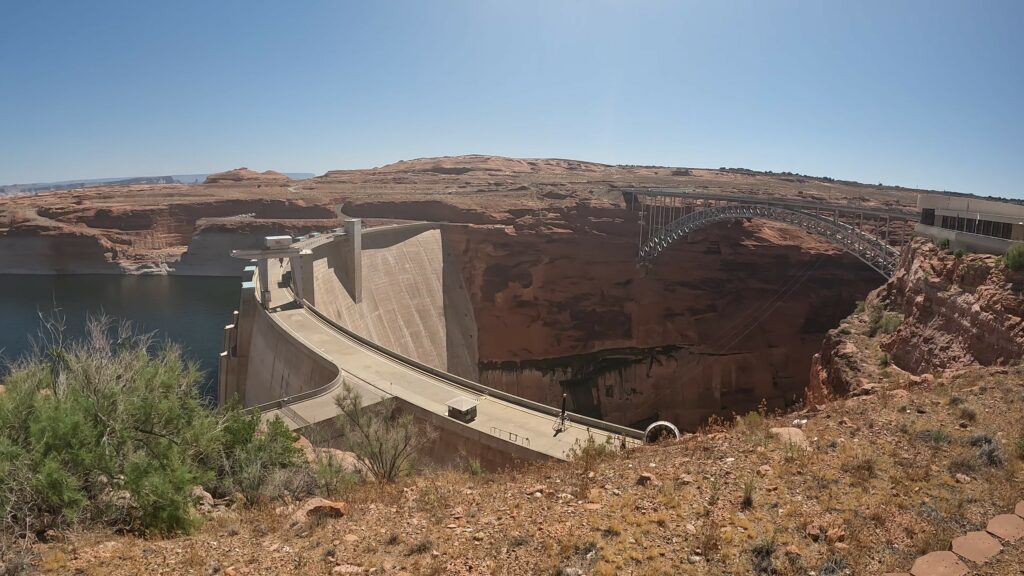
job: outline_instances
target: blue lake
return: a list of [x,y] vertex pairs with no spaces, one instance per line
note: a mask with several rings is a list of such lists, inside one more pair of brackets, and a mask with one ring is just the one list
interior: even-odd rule
[[31,351],[30,337],[36,335],[40,325],[40,314],[49,314],[56,306],[66,318],[69,334],[74,337],[82,336],[87,315],[102,312],[118,319],[129,320],[141,331],[154,333],[158,339],[169,339],[181,345],[188,359],[196,361],[205,373],[205,394],[212,397],[216,391],[217,360],[222,348],[224,326],[231,323],[231,313],[238,307],[240,280],[236,278],[212,277],[81,275],[52,276],[0,275],[0,373],[4,372],[8,362]]

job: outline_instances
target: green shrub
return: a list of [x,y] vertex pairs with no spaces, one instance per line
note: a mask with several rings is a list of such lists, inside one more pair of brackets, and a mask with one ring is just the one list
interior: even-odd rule
[[903,316],[898,313],[885,311],[881,304],[876,303],[868,306],[868,321],[867,336],[874,337],[879,333],[890,334],[896,330],[903,321]]
[[968,253],[965,249],[959,249],[954,252],[954,257],[959,260],[960,259]]
[[468,473],[473,476],[478,476],[483,475],[484,471],[481,464],[479,460],[475,459],[469,459],[466,463],[466,468]]
[[184,361],[179,348],[171,344],[154,345],[150,338],[136,334],[126,325],[116,325],[104,318],[89,320],[87,338],[73,343],[65,339],[60,318],[45,320],[32,356],[14,363],[2,383],[7,391],[0,396],[0,511],[5,521],[0,528],[0,538],[11,535],[13,529],[38,532],[69,525],[84,517],[121,528],[154,533],[186,532],[196,525],[192,488],[200,484],[221,495],[244,486],[248,491],[265,481],[270,470],[296,465],[298,452],[292,435],[279,420],[269,423],[265,433],[259,431],[259,415],[240,412],[235,405],[216,412],[208,407],[199,390],[200,374],[194,365]]
[[937,244],[939,248],[945,250],[949,249],[950,245],[950,243],[949,239],[941,239]]
[[394,398],[388,398],[369,408],[363,405],[361,396],[347,381],[343,383],[343,391],[335,399],[335,403],[340,412],[337,421],[347,448],[356,455],[377,482],[393,482],[414,468],[420,456],[433,440],[435,435],[431,430],[415,425],[411,415],[398,413]]
[[938,446],[948,444],[951,442],[952,438],[948,432],[940,428],[941,429],[928,429],[919,431],[916,435],[917,439],[923,442]]
[[903,316],[897,313],[885,312],[882,316],[878,325],[878,331],[884,334],[891,334],[902,324]]
[[1013,272],[1024,270],[1024,243],[1017,242],[1010,246],[1005,256],[1005,263],[1007,268]]

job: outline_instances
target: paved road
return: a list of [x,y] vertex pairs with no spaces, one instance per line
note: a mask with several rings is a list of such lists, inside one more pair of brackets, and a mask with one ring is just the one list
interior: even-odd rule
[[[272,312],[272,318],[310,348],[320,352],[342,370],[342,376],[359,390],[367,405],[387,396],[395,396],[447,418],[446,402],[460,396],[479,401],[477,418],[467,426],[488,434],[515,441],[521,445],[549,456],[563,458],[576,442],[584,442],[590,433],[599,443],[611,436],[614,442],[620,441],[620,437],[572,423],[568,429],[555,436],[553,431],[556,418],[495,398],[482,395],[397,361],[341,333],[304,308],[294,308]],[[265,411],[265,417],[281,416],[293,429],[332,418],[337,414],[333,398],[340,389],[340,377],[334,389],[320,396],[290,404],[287,409]],[[294,300],[290,290],[279,285],[282,269],[276,260],[270,260],[271,300],[276,306]]]

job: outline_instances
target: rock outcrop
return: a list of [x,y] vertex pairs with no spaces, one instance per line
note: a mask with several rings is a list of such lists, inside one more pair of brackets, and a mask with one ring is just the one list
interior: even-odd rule
[[904,252],[899,270],[878,295],[879,300],[904,315],[905,320],[897,330],[882,342],[882,348],[889,353],[895,365],[914,374],[974,365],[991,366],[1018,362],[1024,354],[1024,273],[1012,273],[993,256],[972,254],[958,257],[940,249],[926,239],[918,239]]
[[[908,373],[917,381],[931,378],[931,373],[977,366],[998,366],[1018,363],[1024,356],[1024,272],[1010,272],[996,256],[972,254],[957,256],[939,248],[926,238],[914,239],[903,253],[899,267],[892,279],[869,296],[864,307],[826,335],[821,349],[812,362],[809,394],[843,394],[873,389],[882,378],[879,372],[890,364]],[[879,326],[881,318],[888,314],[899,322],[887,328]]]

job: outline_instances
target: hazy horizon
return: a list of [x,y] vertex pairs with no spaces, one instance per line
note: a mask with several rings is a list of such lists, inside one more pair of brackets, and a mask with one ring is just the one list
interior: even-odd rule
[[167,5],[110,0],[94,3],[5,3],[0,18],[13,25],[0,37],[0,74],[7,89],[0,91],[0,182],[11,184],[217,172],[237,167],[320,174],[333,169],[369,168],[412,158],[477,154],[538,158],[557,157],[605,163],[715,168],[725,166],[1002,197],[1024,197],[1013,170],[1024,153],[1024,118],[1018,108],[1024,77],[1017,72],[1024,42],[1016,27],[1024,18],[1024,3],[1002,0],[980,4],[953,0],[843,3],[730,1],[722,2],[529,1],[514,3],[456,0],[430,5],[409,1],[363,5],[341,2],[268,3],[183,1]]

